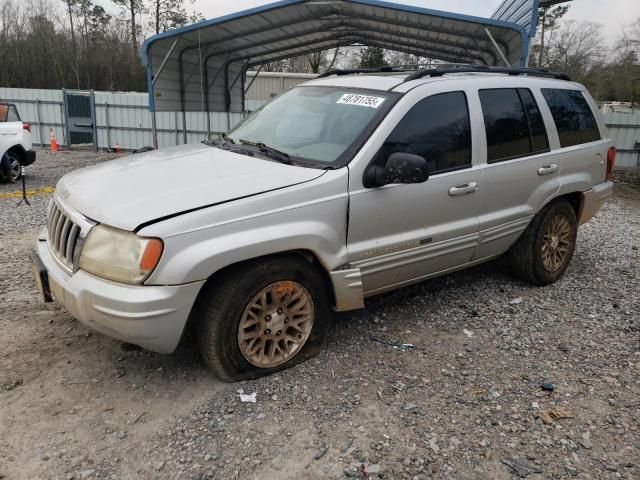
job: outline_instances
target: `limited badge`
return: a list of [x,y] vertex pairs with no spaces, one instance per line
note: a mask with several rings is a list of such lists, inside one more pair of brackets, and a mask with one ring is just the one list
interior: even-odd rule
[[377,109],[385,100],[385,98],[379,97],[356,94],[345,94],[335,103],[339,104],[352,105],[372,108]]

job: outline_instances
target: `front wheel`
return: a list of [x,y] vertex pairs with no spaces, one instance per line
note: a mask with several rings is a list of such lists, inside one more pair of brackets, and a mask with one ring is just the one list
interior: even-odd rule
[[512,269],[517,277],[535,285],[546,285],[557,281],[565,272],[574,254],[578,227],[575,211],[571,204],[564,200],[557,200],[547,206],[536,215],[521,237],[512,248],[509,255]]
[[252,262],[233,269],[219,281],[212,281],[201,293],[195,310],[198,341],[203,359],[219,378],[226,381],[236,381],[264,376],[294,365],[317,353],[324,342],[331,316],[327,287],[321,272],[303,258],[293,255],[277,257],[258,262]]

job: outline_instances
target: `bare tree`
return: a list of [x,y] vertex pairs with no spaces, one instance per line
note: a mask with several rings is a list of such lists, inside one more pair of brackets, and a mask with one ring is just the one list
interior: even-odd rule
[[567,73],[578,79],[584,78],[592,65],[602,60],[604,54],[602,30],[602,25],[591,22],[583,22],[567,21],[561,25],[549,40],[546,64],[550,67]]
[[189,23],[194,23],[203,19],[202,14],[195,12],[189,13],[185,7],[185,3],[193,4],[195,0],[150,0],[150,11],[152,16],[150,24],[156,34],[164,31],[182,26]]
[[144,9],[144,5],[143,0],[111,0],[116,4],[122,6],[127,11],[130,18],[130,35],[133,52],[133,58],[136,59],[138,58],[139,45],[138,32],[139,27],[136,19],[138,15],[142,13]]
[[548,6],[540,8],[538,15],[538,23],[539,33],[537,39],[539,43],[536,47],[538,51],[537,65],[542,66],[545,59],[546,49],[546,39],[548,34],[553,32],[553,31],[558,25],[561,19],[569,11],[569,6],[564,6],[563,5],[552,7]]

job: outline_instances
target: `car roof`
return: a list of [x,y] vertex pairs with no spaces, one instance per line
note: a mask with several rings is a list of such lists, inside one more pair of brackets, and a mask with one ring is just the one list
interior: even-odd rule
[[357,88],[384,91],[392,91],[403,93],[420,85],[425,84],[445,81],[458,83],[463,82],[472,82],[485,88],[492,87],[497,88],[504,87],[535,86],[551,88],[584,88],[579,84],[566,80],[536,76],[510,75],[489,72],[455,73],[432,77],[426,76],[418,79],[405,81],[412,72],[391,72],[389,73],[372,73],[345,75],[334,75],[311,80],[302,84],[304,86],[331,86],[349,88]]

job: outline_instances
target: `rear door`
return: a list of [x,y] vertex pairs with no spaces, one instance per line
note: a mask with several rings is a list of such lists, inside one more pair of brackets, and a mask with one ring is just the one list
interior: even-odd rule
[[540,207],[559,191],[559,156],[550,150],[549,138],[539,105],[541,100],[532,89],[524,88],[492,88],[478,90],[478,96],[483,114],[486,145],[481,150],[485,156],[484,175],[484,188],[482,192],[482,211],[479,218],[480,228],[480,238],[475,260],[503,254],[518,238]]
[[589,96],[582,91],[572,88],[542,88],[541,93],[550,111],[557,132],[558,152],[561,156],[560,160],[561,172],[561,184],[569,186],[574,190],[586,191],[605,180],[607,151],[611,144],[610,139],[604,139],[594,111],[597,107]]

